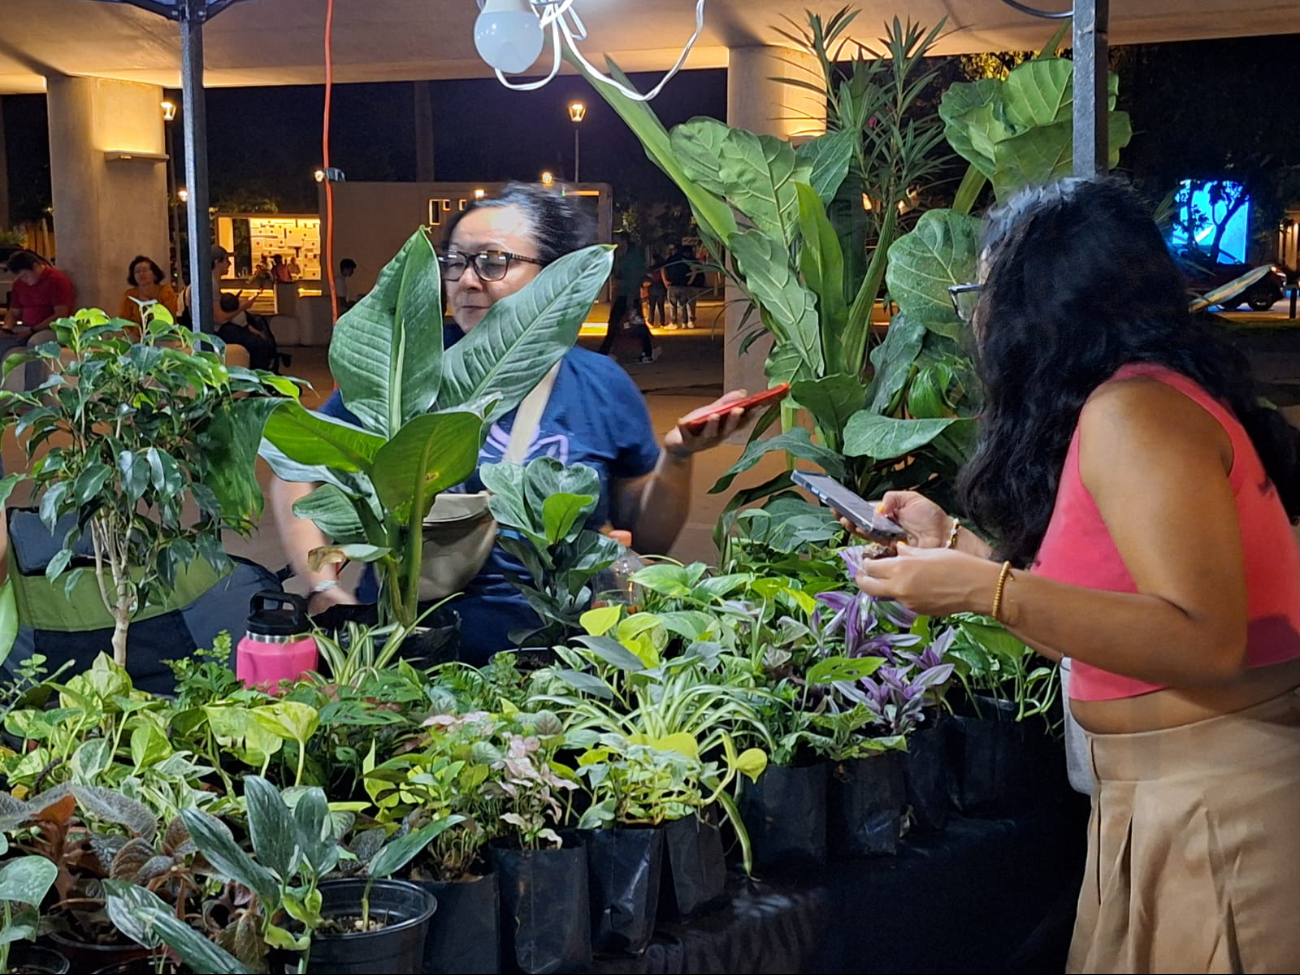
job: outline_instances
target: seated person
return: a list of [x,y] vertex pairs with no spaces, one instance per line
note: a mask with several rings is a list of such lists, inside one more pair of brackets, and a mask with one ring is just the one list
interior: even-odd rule
[[131,287],[123,294],[118,317],[131,322],[138,326],[143,324],[142,308],[154,304],[162,305],[174,316],[179,313],[179,298],[159,266],[146,255],[137,255],[129,265],[127,281]]
[[238,296],[224,292],[218,299],[220,310],[227,319],[217,330],[218,337],[228,344],[239,345],[248,350],[251,369],[272,370],[278,361],[278,349],[274,338],[264,319],[248,312]]

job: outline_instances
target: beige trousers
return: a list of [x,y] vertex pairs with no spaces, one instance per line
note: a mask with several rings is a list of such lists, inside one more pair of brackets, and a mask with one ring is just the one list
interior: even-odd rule
[[1090,818],[1087,863],[1067,972],[1074,973],[1300,973],[1300,692],[1299,688],[1245,710],[1172,729],[1128,735],[1087,735],[1089,750],[1098,785]]

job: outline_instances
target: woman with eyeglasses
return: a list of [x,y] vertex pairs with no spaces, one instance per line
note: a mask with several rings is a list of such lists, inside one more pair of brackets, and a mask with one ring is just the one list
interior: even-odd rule
[[[744,392],[733,392],[682,419],[661,438],[654,431],[643,396],[626,372],[605,356],[576,347],[563,358],[526,459],[548,455],[567,465],[585,464],[600,475],[601,495],[590,525],[631,530],[636,548],[646,552],[667,552],[682,529],[690,504],[693,455],[722,443],[746,421],[742,410],[711,419],[699,435],[686,430],[685,422],[705,410],[744,398]],[[454,320],[444,326],[444,342],[450,346],[479,325],[495,302],[526,287],[550,262],[595,242],[595,228],[577,200],[528,184],[510,184],[499,197],[476,200],[451,221],[443,258],[444,296]],[[461,618],[460,659],[482,665],[496,652],[511,649],[510,632],[540,626],[537,616],[507,579],[507,573],[525,574],[497,547],[481,573],[452,605]],[[335,605],[375,601],[378,592],[370,575],[355,596],[342,587],[329,567],[313,572],[307,564],[307,554],[327,541],[311,521],[293,516],[292,504],[312,490],[312,484],[292,484],[273,479],[271,498],[282,540],[294,571],[310,585],[309,611],[315,616]],[[500,462],[506,452],[515,416],[512,411],[494,425],[481,452],[480,464]],[[335,418],[352,419],[337,392],[320,411]],[[484,489],[477,473],[465,486],[470,492]]]
[[952,289],[959,309],[973,309],[975,360],[987,394],[978,447],[959,482],[970,522],[991,544],[917,493],[888,493],[880,507],[912,536],[895,556],[871,562],[857,580],[863,591],[932,615],[972,612],[992,615],[1048,659],[1072,658],[1070,696],[1096,775],[1087,865],[1068,968],[1069,972],[1300,972],[1300,930],[1293,918],[1300,894],[1300,555],[1291,524],[1300,512],[1297,434],[1275,409],[1255,399],[1243,357],[1189,313],[1184,283],[1155,224],[1132,191],[1116,180],[1070,180],[1024,191],[990,215],[985,231],[981,286]]

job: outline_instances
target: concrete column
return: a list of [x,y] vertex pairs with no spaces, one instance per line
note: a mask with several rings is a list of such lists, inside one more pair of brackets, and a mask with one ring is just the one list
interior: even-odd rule
[[0,96],[0,229],[8,229],[11,224],[10,196],[9,189],[7,156],[4,125],[3,98]]
[[[785,84],[776,79],[787,78],[821,82],[820,65],[812,56],[796,50],[765,46],[731,48],[729,56],[727,121],[729,125],[798,142],[820,135],[826,130],[826,105],[824,100],[806,89]],[[762,370],[771,344],[767,338],[754,343],[742,356],[740,346],[743,336],[739,328],[745,309],[738,288],[727,285],[725,388],[758,391],[769,385]]]
[[167,172],[164,127],[160,106],[163,89],[151,85],[99,78],[58,76],[48,78],[51,180],[59,266],[76,285],[78,307],[101,307],[115,315],[126,284],[127,263],[137,254],[145,254],[165,268],[168,252]]

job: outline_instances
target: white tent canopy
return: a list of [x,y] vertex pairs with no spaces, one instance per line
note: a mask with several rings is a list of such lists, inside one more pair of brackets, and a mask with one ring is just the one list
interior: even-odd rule
[[[175,23],[127,4],[84,0],[7,0],[0,12],[0,93],[43,91],[49,75],[94,76],[174,87],[179,84],[179,45]],[[474,0],[336,0],[335,42],[336,80],[347,82],[484,77],[490,74],[473,49],[472,30],[478,7]],[[322,44],[325,0],[240,0],[205,27],[207,85],[212,86],[315,84],[323,81]],[[1111,0],[1110,41],[1114,44],[1280,33],[1296,30],[1296,0]],[[1017,12],[998,0],[858,0],[854,37],[869,44],[880,34],[883,21],[898,14],[929,26],[946,17],[948,30],[936,53],[1034,49],[1052,33],[1052,24]],[[596,58],[608,52],[626,71],[663,70],[674,62],[693,27],[695,0],[578,0],[577,6],[591,33],[584,50]],[[686,67],[726,67],[729,48],[786,43],[777,32],[788,16],[802,20],[805,8],[831,17],[845,0],[709,0],[705,29]],[[1033,5],[1046,9],[1068,10],[1068,0],[1033,0]]]

